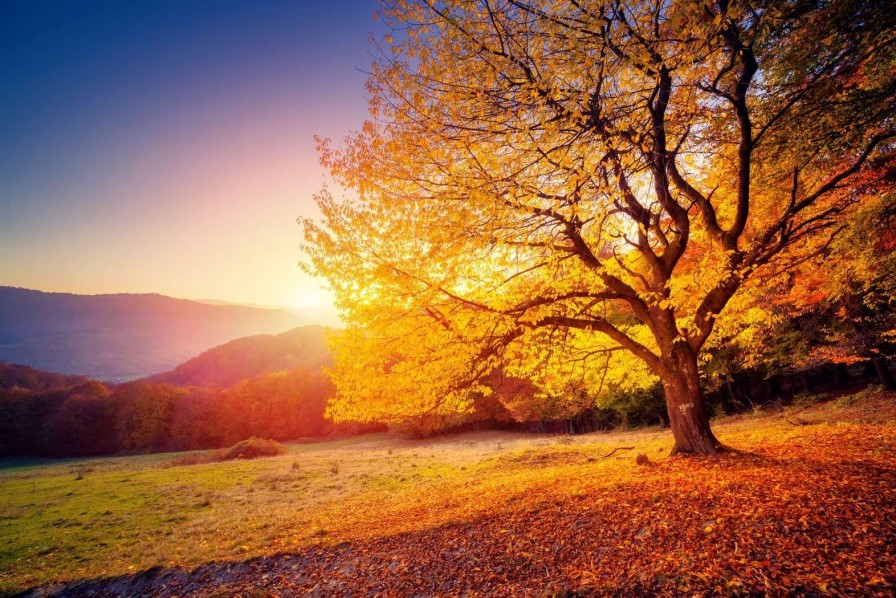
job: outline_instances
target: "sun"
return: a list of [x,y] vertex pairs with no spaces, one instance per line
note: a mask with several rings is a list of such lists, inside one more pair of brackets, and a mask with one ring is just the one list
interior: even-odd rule
[[332,306],[334,302],[334,298],[330,290],[313,284],[295,285],[291,293],[292,299],[289,303],[294,307],[308,309],[312,308],[317,309],[327,308]]
[[323,300],[318,293],[311,291],[301,291],[293,302],[295,307],[304,308],[313,308],[323,306]]

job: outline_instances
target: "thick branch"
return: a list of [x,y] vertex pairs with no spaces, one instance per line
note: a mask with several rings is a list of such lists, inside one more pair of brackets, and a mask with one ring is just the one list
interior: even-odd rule
[[737,204],[735,218],[732,225],[723,237],[725,248],[729,250],[736,250],[738,240],[745,228],[749,213],[751,172],[751,156],[754,146],[752,135],[752,126],[749,112],[746,102],[747,93],[753,78],[758,68],[758,64],[751,49],[742,45],[737,37],[736,29],[731,28],[726,36],[729,40],[733,50],[739,52],[742,65],[742,70],[735,87],[733,98],[733,103],[737,117],[740,135],[738,150]]
[[655,372],[660,372],[661,365],[659,357],[646,347],[633,339],[604,319],[600,318],[577,318],[557,315],[543,317],[531,326],[536,327],[561,327],[600,332],[606,335],[641,359]]

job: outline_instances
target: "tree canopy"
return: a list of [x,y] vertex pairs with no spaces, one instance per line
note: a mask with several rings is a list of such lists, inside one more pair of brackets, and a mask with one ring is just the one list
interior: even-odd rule
[[382,40],[369,79],[372,118],[340,146],[321,141],[322,161],[346,194],[320,193],[321,222],[304,221],[308,268],[327,277],[350,326],[341,336],[333,375],[338,394],[329,411],[336,419],[399,419],[423,413],[453,413],[470,409],[474,395],[493,391],[487,381],[496,371],[531,380],[543,397],[579,399],[578,388],[598,396],[608,385],[635,390],[659,378],[665,394],[676,451],[711,455],[719,449],[703,407],[699,357],[727,306],[752,279],[767,281],[827,250],[853,208],[888,186],[896,132],[896,22],[890,3],[880,0],[712,2],[670,1],[480,0],[389,3],[380,15],[394,30]]

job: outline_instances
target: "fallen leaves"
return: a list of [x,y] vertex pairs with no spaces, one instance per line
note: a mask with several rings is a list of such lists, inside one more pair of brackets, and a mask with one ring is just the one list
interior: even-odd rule
[[584,456],[594,448],[571,446],[530,449],[520,455],[500,455],[457,478],[337,505],[326,523],[329,534],[313,541],[285,538],[272,541],[271,550],[283,553],[243,561],[206,564],[191,573],[174,567],[57,588],[61,595],[184,595],[265,593],[284,597],[309,592],[313,595],[540,595],[565,592],[577,595],[639,594],[660,595],[891,595],[896,584],[896,425],[855,423],[815,424],[794,429],[766,419],[720,428],[726,441],[742,451],[708,459],[664,458],[647,468],[637,467],[631,457],[590,461]]

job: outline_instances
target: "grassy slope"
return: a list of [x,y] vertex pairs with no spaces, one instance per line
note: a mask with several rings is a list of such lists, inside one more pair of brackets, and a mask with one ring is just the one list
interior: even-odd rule
[[[426,441],[404,441],[382,436],[310,445],[291,445],[285,456],[253,461],[169,467],[173,454],[54,462],[0,462],[0,594],[49,582],[121,575],[159,565],[189,567],[216,560],[235,561],[255,556],[307,550],[325,552],[348,540],[361,555],[367,546],[384,546],[410,563],[458,543],[457,530],[470,523],[486,534],[457,563],[476,557],[495,567],[463,567],[451,573],[438,563],[439,575],[422,578],[412,568],[384,570],[382,588],[403,592],[424,583],[435,593],[450,593],[459,588],[438,585],[448,579],[469,588],[501,587],[518,594],[554,586],[565,588],[662,587],[673,593],[695,588],[768,591],[783,588],[884,590],[894,579],[896,537],[896,396],[865,397],[851,405],[833,402],[805,409],[721,420],[714,427],[722,441],[744,452],[713,460],[669,459],[669,433],[656,430],[594,434],[573,438],[484,433]],[[336,584],[343,573],[306,566],[309,585],[319,576]],[[390,541],[410,533],[428,552]],[[633,463],[636,453],[647,454],[654,464],[642,468]],[[373,560],[363,580],[377,579]],[[617,446],[637,447],[601,458]],[[357,583],[348,572],[342,589]]]

